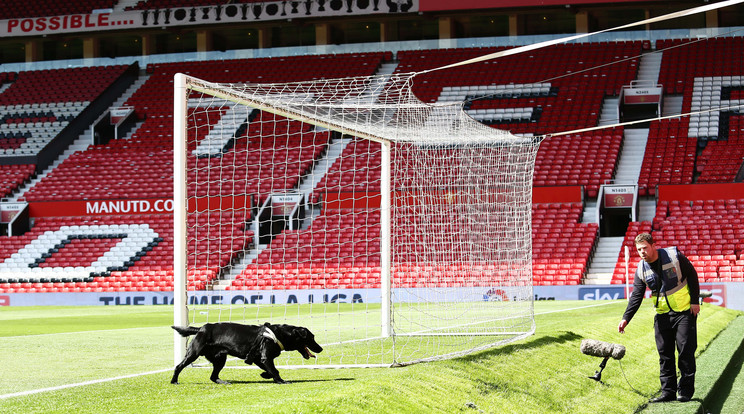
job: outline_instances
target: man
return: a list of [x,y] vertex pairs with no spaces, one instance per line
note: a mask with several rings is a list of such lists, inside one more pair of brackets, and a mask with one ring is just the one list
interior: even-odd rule
[[[689,401],[694,393],[694,379],[696,370],[695,353],[697,346],[696,318],[700,310],[699,301],[699,283],[696,270],[687,258],[674,247],[657,249],[651,235],[647,233],[640,233],[635,239],[636,250],[641,258],[634,276],[633,289],[627,308],[618,327],[619,333],[624,333],[625,328],[641,305],[647,286],[652,292],[651,300],[656,311],[654,326],[656,343],[660,359],[660,371],[661,395],[649,402],[663,402],[676,400],[683,402]],[[681,375],[678,384],[675,363],[675,345],[679,352],[678,364]]]

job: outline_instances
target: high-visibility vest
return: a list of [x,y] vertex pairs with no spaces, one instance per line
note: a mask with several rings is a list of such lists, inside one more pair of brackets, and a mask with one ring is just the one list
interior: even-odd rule
[[683,278],[679,262],[678,252],[675,246],[656,250],[659,252],[658,260],[661,260],[662,270],[662,275],[656,275],[649,264],[642,260],[639,262],[637,270],[646,284],[648,285],[647,276],[655,275],[663,281],[663,287],[659,290],[652,290],[652,294],[651,298],[657,313],[663,314],[672,310],[676,312],[681,312],[690,309],[691,305],[691,299],[689,289],[686,278]]

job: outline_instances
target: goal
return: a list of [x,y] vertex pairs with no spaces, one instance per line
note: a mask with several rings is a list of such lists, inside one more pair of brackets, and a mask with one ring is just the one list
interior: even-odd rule
[[[307,362],[297,353],[283,353],[280,365],[316,367],[363,366],[393,366],[460,356],[523,338],[534,333],[531,243],[531,207],[534,160],[542,137],[517,136],[484,125],[467,116],[460,103],[425,104],[410,92],[415,73],[278,84],[216,84],[177,73],[174,91],[174,320],[179,325],[224,321],[299,325],[309,328],[325,350]],[[175,335],[174,361],[180,362],[186,345],[182,337]]]

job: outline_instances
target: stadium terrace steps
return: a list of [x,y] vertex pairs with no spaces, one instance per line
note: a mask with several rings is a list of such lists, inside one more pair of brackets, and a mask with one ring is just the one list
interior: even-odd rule
[[324,182],[327,175],[334,165],[344,153],[347,146],[352,140],[349,138],[334,138],[329,142],[328,149],[324,155],[315,163],[312,169],[301,181],[299,189],[301,193],[307,194],[308,199],[317,204],[320,193],[316,189]]
[[623,237],[599,237],[596,249],[590,263],[584,283],[589,285],[596,284],[609,284],[612,278],[614,268],[617,262],[618,252],[622,253],[621,249],[623,241]]
[[638,178],[644,160],[644,156],[648,135],[648,129],[625,129],[624,133],[623,146],[619,156],[614,183],[619,184],[637,184]]
[[604,98],[602,106],[601,114],[598,125],[610,125],[615,124],[620,122],[619,115],[619,97],[609,96]]
[[230,141],[236,138],[237,131],[235,128],[247,122],[249,109],[241,105],[227,105],[227,108],[222,115],[217,123],[210,130],[208,134],[202,139],[194,150],[192,150],[192,154],[198,157],[219,155],[226,151],[226,147]]
[[638,73],[637,80],[642,81],[646,81],[653,85],[657,84],[661,67],[662,57],[662,53],[656,52],[649,52],[642,55],[638,69]]

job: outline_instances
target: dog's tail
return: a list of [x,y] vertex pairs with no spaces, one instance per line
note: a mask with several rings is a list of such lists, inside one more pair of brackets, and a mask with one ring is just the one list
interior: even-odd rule
[[171,326],[174,330],[178,332],[181,336],[186,337],[193,335],[195,335],[199,332],[200,328],[189,326],[183,327],[175,326]]

